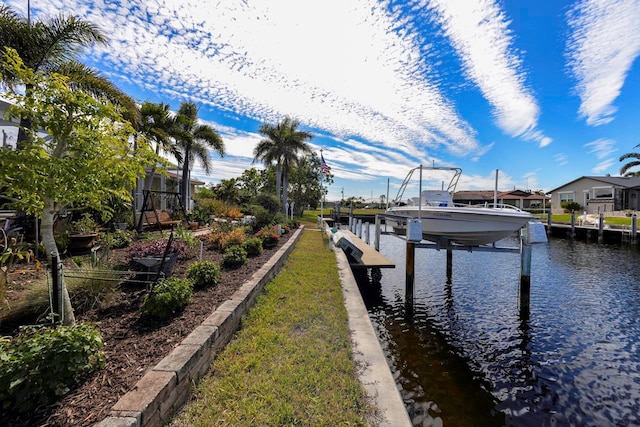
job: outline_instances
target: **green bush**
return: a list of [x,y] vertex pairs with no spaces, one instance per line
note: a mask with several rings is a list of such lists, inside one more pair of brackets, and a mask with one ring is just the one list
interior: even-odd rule
[[225,252],[223,256],[222,263],[222,267],[228,269],[233,269],[238,268],[246,264],[247,260],[247,252],[240,246],[230,246]]
[[263,249],[262,244],[263,244],[262,240],[258,237],[253,237],[246,240],[243,245],[244,250],[246,251],[248,256],[256,256],[261,254]]
[[256,218],[252,225],[255,230],[259,229],[267,225],[273,224],[275,216],[276,215],[265,208],[261,206],[255,205],[251,205],[249,209],[250,214]]
[[125,230],[117,230],[111,233],[106,233],[101,237],[101,241],[105,242],[105,243],[109,248],[114,249],[126,248],[132,244],[133,240],[131,233]]
[[217,285],[220,274],[220,268],[214,261],[200,261],[192,264],[187,268],[186,274],[187,278],[193,281],[195,286],[212,286]]
[[575,211],[578,212],[582,210],[582,206],[578,203],[574,201],[566,201],[561,203],[561,207],[567,212]]
[[153,288],[145,299],[141,308],[141,315],[161,319],[166,319],[182,309],[189,303],[193,288],[193,281],[187,279],[173,278],[161,279]]
[[51,404],[60,396],[68,392],[72,386],[78,382],[82,376],[104,366],[104,356],[101,350],[103,343],[99,332],[91,324],[78,324],[71,326],[60,326],[56,328],[31,326],[23,328],[19,335],[12,339],[0,340],[0,403],[4,409],[11,407],[17,412],[26,412],[39,406]]

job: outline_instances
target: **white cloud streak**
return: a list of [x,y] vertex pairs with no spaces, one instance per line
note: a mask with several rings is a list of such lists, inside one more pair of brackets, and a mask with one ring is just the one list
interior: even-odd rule
[[578,114],[585,119],[588,124],[596,126],[611,122],[617,110],[613,103],[618,96],[635,59],[640,55],[640,0],[581,0],[568,15],[568,22],[573,31],[567,45],[569,66],[573,75],[577,82],[576,90],[581,102]]
[[616,152],[615,145],[615,141],[608,139],[599,139],[585,144],[585,147],[590,148],[589,154],[594,154],[596,158],[601,161],[596,166],[592,168],[592,172],[597,173],[602,173],[612,167],[615,159],[611,155]]
[[507,18],[494,0],[481,0],[476,2],[441,0],[425,0],[424,5],[435,11],[439,22],[461,59],[466,73],[480,90],[487,101],[493,106],[496,123],[503,131],[512,136],[521,136],[526,139],[538,141],[542,148],[551,142],[551,138],[536,130],[539,113],[539,108],[531,91],[525,86],[526,76],[521,69],[521,61],[513,51],[513,38],[509,29]]
[[397,29],[397,18],[388,11],[384,2],[371,1],[349,2],[334,0],[318,2],[301,2],[282,0],[248,2],[242,1],[209,2],[182,0],[111,2],[52,0],[42,7],[48,15],[68,10],[100,25],[110,37],[109,47],[95,47],[92,57],[114,69],[114,73],[144,87],[154,87],[157,92],[188,98],[261,121],[276,121],[286,114],[295,116],[307,125],[343,138],[356,137],[388,148],[418,155],[428,149],[446,149],[460,157],[482,149],[470,125],[463,120],[434,83],[425,78],[421,48],[411,34]]

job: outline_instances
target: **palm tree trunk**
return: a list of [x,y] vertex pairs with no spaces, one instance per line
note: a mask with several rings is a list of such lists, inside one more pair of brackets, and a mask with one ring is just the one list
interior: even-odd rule
[[276,166],[276,197],[279,204],[281,201],[281,166],[279,162]]
[[187,206],[187,187],[189,184],[189,177],[188,179],[189,173],[189,154],[191,149],[189,145],[185,149],[185,157],[183,162],[182,179],[181,183],[180,190],[182,201],[182,206]]
[[288,200],[288,169],[284,167],[283,172],[283,210],[286,218],[288,214],[287,204]]

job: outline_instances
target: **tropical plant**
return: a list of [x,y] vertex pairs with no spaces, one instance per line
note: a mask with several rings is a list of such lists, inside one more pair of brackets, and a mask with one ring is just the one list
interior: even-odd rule
[[257,256],[261,254],[263,250],[263,244],[262,240],[258,237],[253,237],[248,239],[243,243],[243,247],[247,253],[248,256]]
[[161,319],[167,319],[177,312],[181,310],[189,303],[193,289],[193,281],[181,278],[162,279],[156,283],[151,291],[146,297],[141,308],[141,315]]
[[[62,14],[55,17],[33,22],[22,16],[8,6],[2,5],[0,9],[0,47],[9,47],[15,49],[26,66],[36,72],[57,73],[68,77],[69,85],[74,89],[81,89],[94,96],[107,98],[112,102],[125,108],[125,118],[135,124],[138,120],[137,109],[133,100],[95,70],[80,63],[76,59],[83,49],[95,43],[106,43],[106,37],[97,26],[90,22]],[[25,84],[27,98],[31,95],[31,82],[25,82],[10,68],[0,66],[0,72],[3,82],[10,86]],[[28,113],[20,117],[20,127],[18,137],[18,148],[28,137],[28,130],[33,128],[32,119]],[[5,52],[1,51],[0,56],[4,63]]]
[[300,121],[286,117],[276,124],[265,123],[260,126],[259,133],[266,137],[257,144],[254,150],[254,160],[261,160],[268,165],[276,162],[276,197],[280,201],[280,184],[282,181],[282,206],[286,214],[287,199],[288,197],[288,180],[290,168],[297,163],[299,153],[310,153],[311,149],[306,141],[312,139],[313,135],[309,132],[298,130]]
[[[630,152],[632,153],[627,153],[620,156],[619,161],[623,161],[627,159],[636,159],[631,161],[630,161],[623,165],[620,170],[620,174],[624,176],[636,176],[640,175],[640,171],[630,171],[630,169],[640,166],[640,153],[636,152]],[[633,147],[636,148],[640,146],[640,144]]]
[[81,218],[71,222],[68,228],[68,232],[72,234],[86,234],[97,233],[98,229],[98,224],[93,219],[90,214],[86,212],[82,214]]
[[238,227],[230,229],[221,228],[217,228],[207,235],[205,239],[209,248],[215,250],[223,251],[231,246],[238,245],[242,245],[246,239],[246,236],[244,227]]
[[103,344],[100,334],[92,324],[79,324],[72,326],[61,326],[56,328],[28,326],[21,329],[19,335],[12,339],[0,339],[0,407],[6,408],[11,407],[18,412],[25,412],[50,403],[69,391],[69,387],[78,382],[82,376],[104,366],[104,355],[101,350]]
[[[15,208],[40,217],[42,240],[48,255],[57,252],[53,229],[55,217],[61,212],[89,206],[106,221],[110,219],[114,208],[107,202],[116,199],[128,201],[131,196],[128,190],[133,187],[138,177],[144,176],[145,165],[155,164],[156,157],[146,144],[139,144],[134,152],[129,142],[134,130],[118,113],[115,107],[108,101],[99,101],[83,90],[74,90],[69,83],[69,79],[58,74],[42,75],[26,67],[14,50],[6,48],[3,69],[10,70],[16,81],[20,81],[31,88],[28,96],[17,92],[9,92],[4,95],[14,104],[6,111],[9,117],[31,117],[33,129],[47,129],[49,136],[44,139],[31,129],[26,129],[29,138],[21,150],[0,150],[0,161],[2,168],[0,175],[0,187],[5,187],[5,196],[11,200]],[[67,291],[63,289],[67,305],[65,322],[74,322]]]
[[261,229],[256,233],[256,237],[260,238],[262,240],[264,248],[270,248],[276,246],[280,238],[280,234],[277,225],[269,225],[271,226],[266,226]]
[[217,285],[220,274],[220,267],[213,261],[200,261],[192,264],[187,268],[186,274],[187,278],[193,281],[196,287],[212,286]]
[[214,128],[208,125],[198,123],[198,108],[194,102],[183,102],[180,107],[174,119],[174,124],[173,135],[182,154],[182,172],[180,193],[184,204],[187,203],[190,177],[190,169],[194,160],[199,160],[205,172],[209,174],[211,170],[211,164],[208,149],[211,148],[221,156],[225,155],[225,148],[223,140]]
[[106,233],[101,237],[101,241],[104,242],[107,247],[111,249],[116,249],[125,248],[129,246],[133,243],[133,238],[130,231],[123,230],[115,230],[114,232]]
[[247,253],[242,246],[236,245],[228,248],[225,252],[222,259],[221,266],[227,269],[235,269],[240,267],[247,263]]

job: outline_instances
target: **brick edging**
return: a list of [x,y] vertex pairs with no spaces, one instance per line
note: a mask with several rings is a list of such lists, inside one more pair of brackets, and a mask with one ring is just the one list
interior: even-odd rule
[[241,319],[262,292],[266,283],[273,279],[294,247],[305,226],[300,226],[289,240],[246,282],[226,301],[219,306],[175,348],[153,368],[142,377],[133,388],[118,400],[105,419],[95,424],[94,427],[134,427],[161,426],[170,420],[173,415],[188,399],[192,385],[197,383],[208,370],[216,354],[227,345],[235,331],[239,328]]

